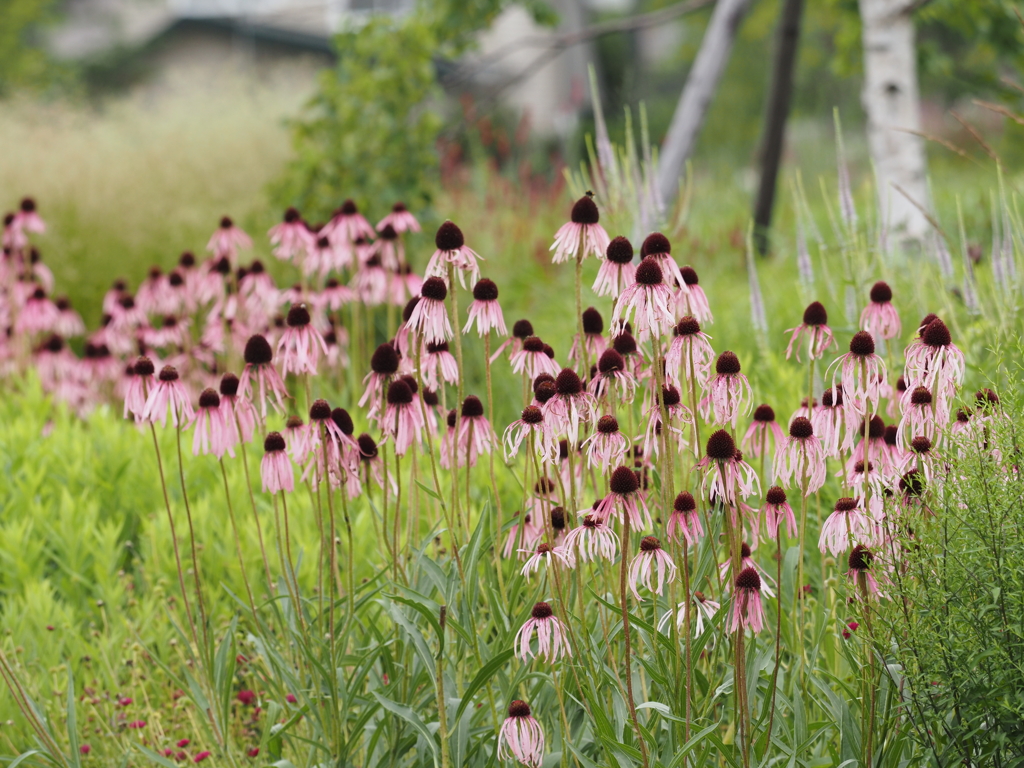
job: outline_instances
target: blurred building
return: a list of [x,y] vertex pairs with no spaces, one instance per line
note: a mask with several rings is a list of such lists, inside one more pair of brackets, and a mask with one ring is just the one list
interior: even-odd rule
[[[52,31],[48,46],[57,57],[84,63],[112,84],[159,85],[183,71],[211,80],[227,70],[252,72],[257,78],[286,77],[294,80],[296,88],[311,88],[316,70],[332,64],[337,56],[331,37],[340,29],[359,24],[372,13],[401,15],[410,11],[416,0],[65,0],[63,22]],[[438,63],[444,85],[450,92],[466,92],[513,108],[527,119],[534,132],[544,135],[568,133],[574,126],[579,110],[589,103],[587,79],[588,46],[561,44],[561,36],[584,27],[587,13],[580,0],[550,0],[561,21],[558,30],[539,27],[522,7],[510,6],[480,38],[478,48],[463,61]]]

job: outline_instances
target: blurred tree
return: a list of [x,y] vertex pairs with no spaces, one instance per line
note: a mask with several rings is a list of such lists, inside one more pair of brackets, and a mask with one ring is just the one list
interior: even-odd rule
[[[322,74],[317,92],[292,126],[296,157],[273,192],[281,207],[294,204],[311,220],[325,219],[344,197],[351,197],[364,205],[372,202],[380,208],[400,199],[415,210],[430,205],[437,182],[438,159],[435,145],[442,123],[439,107],[438,62],[460,55],[473,45],[474,33],[488,26],[511,0],[423,0],[413,12],[401,18],[377,15],[360,28],[337,35],[338,64]],[[540,23],[552,23],[555,17],[541,0],[528,0],[526,6]]]
[[8,95],[12,89],[19,87],[41,87],[49,84],[59,77],[60,70],[39,44],[39,35],[42,28],[56,17],[57,0],[0,0],[0,96]]

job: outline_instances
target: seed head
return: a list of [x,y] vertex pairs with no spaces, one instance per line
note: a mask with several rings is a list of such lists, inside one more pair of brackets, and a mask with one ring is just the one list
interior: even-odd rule
[[413,312],[421,299],[421,296],[414,296],[408,301],[403,310],[402,316],[403,318],[403,322],[408,323],[412,316]]
[[508,711],[509,717],[518,718],[523,718],[530,717],[531,712],[529,706],[524,702],[520,700],[514,700],[509,706]]
[[525,339],[534,335],[533,327],[529,320],[522,319],[515,322],[513,326],[513,337],[520,339]]
[[617,495],[628,495],[636,492],[639,488],[639,481],[635,472],[631,469],[624,466],[620,466],[612,472],[609,484],[610,490]]
[[951,337],[949,329],[941,319],[935,318],[925,329],[921,336],[922,340],[926,345],[936,348],[949,346],[951,343]]
[[284,451],[286,446],[285,441],[279,432],[269,432],[264,441],[264,448],[267,453],[280,451]]
[[220,224],[221,229],[229,229],[233,226],[233,222],[230,217],[225,215],[221,217]]
[[923,494],[925,485],[923,475],[915,468],[905,473],[901,478],[899,484],[899,488],[901,492],[908,496],[920,496]]
[[202,409],[214,409],[219,407],[220,403],[220,396],[216,391],[210,388],[206,388],[200,395],[199,400],[199,407]]
[[431,342],[426,345],[427,354],[435,354],[449,351],[449,345],[447,341],[442,341],[440,342]]
[[921,320],[918,326],[918,330],[919,336],[923,334],[924,330],[929,326],[931,322],[939,317],[933,313],[929,313]]
[[153,362],[147,357],[141,356],[134,362],[133,367],[134,375],[139,376],[152,376],[155,372],[155,368]]
[[873,553],[868,547],[861,545],[857,545],[851,550],[848,561],[849,569],[859,571],[867,571],[870,567],[873,557]]
[[474,395],[469,395],[464,399],[461,410],[462,418],[478,418],[484,416],[484,408],[479,398]]
[[618,236],[611,240],[606,250],[607,259],[611,262],[617,264],[627,264],[632,261],[634,253],[633,247],[628,239],[622,236]]
[[871,333],[864,331],[859,331],[852,337],[849,348],[850,353],[859,356],[864,357],[875,353],[875,343]]
[[443,279],[439,277],[430,277],[425,280],[421,288],[421,297],[437,301],[445,301],[448,290]]
[[553,493],[555,489],[555,483],[550,478],[542,477],[535,484],[534,489],[536,494],[541,495],[549,495]]
[[813,436],[813,427],[809,419],[801,416],[794,419],[791,423],[789,429],[790,436],[797,439],[806,439]]
[[425,405],[432,407],[438,406],[439,401],[438,396],[436,392],[425,387],[421,396]]
[[751,548],[747,542],[741,542],[741,559],[746,559],[751,557]]
[[376,458],[378,454],[377,444],[370,435],[366,433],[362,433],[356,440],[360,453],[362,459],[369,460]]
[[378,375],[387,376],[393,375],[397,372],[399,365],[399,357],[394,347],[390,343],[386,342],[378,346],[371,358],[371,370]]
[[806,307],[803,316],[803,324],[810,326],[822,326],[827,324],[828,320],[827,312],[824,306],[819,301],[814,301]]
[[543,381],[535,387],[535,399],[543,405],[556,395],[556,384],[552,381]]
[[[546,619],[553,616],[553,612],[551,606],[545,602],[537,602],[533,608],[531,614],[534,619]],[[510,715],[512,715],[512,711],[510,706]]]
[[999,396],[991,388],[986,388],[975,392],[975,401],[979,407],[992,406],[997,406],[1000,402]]
[[465,243],[464,236],[460,228],[451,221],[445,221],[439,228],[435,236],[435,244],[437,249],[441,251],[454,251],[463,247]]
[[571,213],[571,221],[576,224],[591,225],[599,223],[599,212],[597,206],[591,197],[586,195],[577,200],[573,207]]
[[717,430],[708,438],[706,446],[706,454],[708,458],[718,461],[726,461],[734,458],[736,452],[736,448],[734,440],[728,432],[724,430]]
[[762,404],[755,409],[753,416],[754,421],[764,423],[770,423],[775,421],[775,413],[772,407],[766,404]]
[[335,213],[335,215],[344,215],[349,216],[357,214],[358,210],[356,203],[351,199],[346,199]]
[[684,316],[678,323],[674,331],[676,336],[685,336],[694,335],[700,332],[700,326],[698,321],[691,316]]
[[354,424],[350,414],[343,408],[338,407],[332,410],[331,415],[332,420],[342,433],[347,436],[351,436],[354,432]]
[[600,335],[604,329],[603,319],[599,311],[592,306],[582,312],[582,321],[584,333],[590,335]]
[[412,391],[406,382],[401,378],[389,384],[387,395],[387,403],[390,405],[408,405],[412,403],[413,399],[413,395]]
[[632,334],[627,331],[620,334],[613,339],[612,348],[618,353],[623,356],[634,354],[637,352],[637,344]]
[[720,375],[732,375],[739,374],[741,370],[740,363],[736,354],[730,351],[726,351],[720,354],[716,362],[716,373]]
[[766,497],[766,501],[769,505],[778,506],[787,503],[787,497],[785,492],[780,486],[772,486],[767,492]]
[[736,576],[735,585],[737,589],[757,590],[761,591],[761,579],[756,570],[752,567],[746,567]]
[[195,255],[190,251],[183,251],[179,258],[179,266],[180,266],[186,269],[193,267],[195,264]]
[[892,298],[892,291],[889,285],[883,281],[879,281],[874,284],[870,291],[870,301],[881,304],[891,302]]
[[21,200],[20,205],[20,210],[25,213],[33,213],[36,209],[36,203],[34,199],[30,197],[26,197]]
[[166,365],[161,370],[158,377],[161,382],[171,382],[179,380],[179,374],[174,366]]
[[922,406],[932,404],[933,400],[931,392],[925,386],[917,386],[911,394],[911,403],[914,405],[918,405]]
[[523,342],[523,350],[532,353],[542,353],[544,348],[544,343],[538,336],[529,336]]
[[265,337],[260,334],[255,334],[249,338],[246,344],[244,352],[244,360],[246,364],[253,365],[266,365],[271,363],[273,358],[273,352],[271,346]]
[[577,373],[569,368],[563,368],[557,377],[555,383],[556,393],[561,396],[574,396],[580,394],[583,390],[582,383]]
[[688,513],[694,511],[696,508],[696,504],[694,498],[690,492],[684,491],[677,495],[674,501],[673,507],[674,511],[681,513]]
[[662,400],[666,408],[670,408],[680,404],[681,398],[679,390],[674,386],[662,387]]
[[498,287],[492,280],[485,278],[481,278],[476,284],[473,289],[473,298],[477,301],[496,301],[498,298]]
[[650,286],[658,285],[663,283],[663,272],[657,261],[651,258],[645,258],[638,266],[636,271],[635,278],[636,282],[643,285]]
[[837,500],[834,509],[838,512],[849,512],[857,508],[859,504],[859,499],[847,497],[842,497]]
[[557,506],[551,509],[551,520],[553,529],[557,531],[565,529],[565,515],[564,508],[560,506]]
[[690,266],[684,266],[680,271],[684,281],[687,286],[695,285],[699,284],[699,279],[696,270]]
[[919,454],[926,454],[932,449],[932,442],[927,436],[917,436],[912,439],[911,444],[913,451]]
[[531,405],[526,407],[522,412],[521,419],[525,424],[534,425],[542,423],[543,419],[543,415],[540,408]]
[[287,418],[286,423],[286,429],[290,431],[299,429],[303,427],[304,423],[301,417],[296,415],[292,415]]
[[308,326],[311,321],[311,317],[304,303],[290,307],[287,317],[287,323],[289,327],[298,328]]
[[449,429],[454,429],[458,418],[458,411],[453,408],[448,411],[446,418],[446,424]]
[[653,552],[661,549],[660,541],[655,536],[646,536],[641,539],[640,546],[640,552]]
[[613,372],[622,372],[625,368],[625,363],[621,354],[614,349],[607,349],[602,354],[598,362],[598,370],[603,374],[609,374]]
[[965,424],[969,422],[971,417],[970,413],[964,409],[958,409],[956,416],[956,421],[962,424]]

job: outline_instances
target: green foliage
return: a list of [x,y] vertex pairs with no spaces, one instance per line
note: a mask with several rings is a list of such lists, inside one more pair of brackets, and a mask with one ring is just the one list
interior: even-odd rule
[[[892,601],[886,608],[904,684],[905,709],[914,734],[939,766],[1018,766],[1024,758],[1024,490],[1018,463],[1021,441],[1020,426],[1024,410],[1018,370],[999,367],[1009,378],[1000,381],[1001,404],[995,407],[968,402],[964,407],[974,412],[968,429],[942,451],[954,462],[949,479],[928,494],[918,516],[898,522],[902,532],[898,565],[892,576]],[[1022,351],[1019,343],[1012,348],[1018,360]]]
[[40,87],[48,85],[61,75],[61,69],[55,65],[40,45],[40,33],[45,25],[53,20],[58,4],[57,0],[0,0],[0,96],[8,95],[13,89],[20,87]]

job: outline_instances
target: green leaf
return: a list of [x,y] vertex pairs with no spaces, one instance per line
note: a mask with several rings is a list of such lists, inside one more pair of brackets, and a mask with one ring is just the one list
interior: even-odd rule
[[514,649],[509,648],[500,652],[488,661],[480,670],[466,688],[452,722],[454,727],[460,720],[466,709],[472,702],[472,697],[513,657]]
[[419,716],[413,709],[385,697],[373,690],[373,694],[382,707],[408,722],[427,743],[431,750],[435,767],[438,765],[438,748],[437,743],[433,735]]

